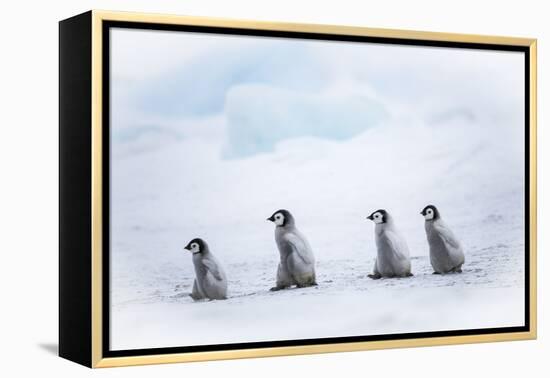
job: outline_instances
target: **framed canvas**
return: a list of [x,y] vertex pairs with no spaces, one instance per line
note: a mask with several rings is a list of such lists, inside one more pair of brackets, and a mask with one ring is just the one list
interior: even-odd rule
[[62,357],[90,367],[99,367],[527,339],[536,338],[536,43],[534,39],[377,29],[359,27],[241,21],[179,16],[91,11],[60,22],[60,187],[59,352]]

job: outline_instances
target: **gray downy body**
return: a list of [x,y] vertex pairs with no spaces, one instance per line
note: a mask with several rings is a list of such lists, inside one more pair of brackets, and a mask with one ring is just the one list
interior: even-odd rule
[[292,221],[289,225],[275,227],[275,239],[280,255],[280,260],[277,271],[276,288],[285,288],[294,285],[301,287],[316,285],[315,264],[314,255],[308,242],[299,230],[294,225]]
[[389,218],[386,223],[375,224],[375,240],[377,248],[377,256],[374,269],[374,276],[389,277],[406,277],[411,276],[411,263],[409,255],[409,250],[406,241],[396,229],[391,218]]
[[205,246],[205,249],[199,253],[194,253],[192,257],[196,276],[193,287],[191,297],[196,300],[203,299],[227,299],[227,279],[223,269],[215,257],[209,250],[208,246]]
[[461,244],[450,229],[446,225],[441,218],[425,221],[425,227],[430,253],[430,261],[435,273],[443,274],[451,272],[461,272],[461,268],[465,261],[465,258]]

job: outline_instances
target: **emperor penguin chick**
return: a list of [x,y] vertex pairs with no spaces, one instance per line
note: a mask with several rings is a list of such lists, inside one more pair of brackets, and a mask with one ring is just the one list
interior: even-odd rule
[[275,223],[275,239],[280,255],[280,260],[277,271],[276,284],[270,291],[274,291],[288,288],[293,285],[300,287],[304,287],[316,285],[315,264],[314,255],[308,242],[301,232],[296,227],[294,217],[289,211],[282,209],[272,214],[267,220]]
[[199,238],[195,238],[189,242],[185,249],[191,251],[196,276],[190,296],[195,300],[208,299],[212,300],[217,299],[227,299],[227,289],[228,285],[226,276],[220,264],[210,251],[207,243],[203,240]]
[[407,243],[401,234],[397,231],[392,216],[383,208],[372,213],[367,219],[372,220],[375,224],[375,239],[377,250],[377,256],[372,274],[367,276],[373,279],[378,279],[382,277],[407,277],[412,276],[411,269],[411,265]]
[[462,273],[461,268],[465,261],[464,253],[460,243],[453,233],[442,220],[439,210],[434,205],[427,205],[421,212],[425,219],[425,229],[429,246],[430,260],[432,266],[434,270],[434,274],[443,274],[453,272]]

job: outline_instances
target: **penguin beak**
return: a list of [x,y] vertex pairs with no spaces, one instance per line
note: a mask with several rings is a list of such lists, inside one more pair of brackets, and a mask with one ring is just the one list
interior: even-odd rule
[[274,220],[273,216],[271,216],[265,220],[273,222]]
[[371,215],[370,215],[365,219],[367,219],[372,221],[373,219],[372,213]]
[[183,248],[186,250],[190,250],[190,244],[189,244],[185,247]]

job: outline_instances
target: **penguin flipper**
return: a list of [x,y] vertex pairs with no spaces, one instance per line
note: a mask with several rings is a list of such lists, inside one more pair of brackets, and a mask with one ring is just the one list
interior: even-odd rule
[[219,281],[223,280],[223,278],[219,269],[216,263],[210,260],[206,259],[202,261],[210,273],[214,276],[215,279]]
[[385,239],[386,242],[392,251],[401,259],[408,259],[409,252],[408,247],[406,243],[399,235],[399,234],[393,231],[387,230],[381,237]]
[[461,245],[458,240],[454,234],[445,224],[441,222],[434,223],[434,228],[437,232],[448,250],[452,255],[460,254],[461,255],[463,254]]
[[304,264],[312,264],[313,257],[308,244],[303,239],[292,233],[287,233],[284,237],[286,241],[290,247],[293,253],[301,259]]

